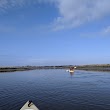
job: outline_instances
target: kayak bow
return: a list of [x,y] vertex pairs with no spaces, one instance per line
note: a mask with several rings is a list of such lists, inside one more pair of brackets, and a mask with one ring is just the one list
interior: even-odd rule
[[39,110],[33,103],[32,101],[27,101],[24,105],[20,110]]

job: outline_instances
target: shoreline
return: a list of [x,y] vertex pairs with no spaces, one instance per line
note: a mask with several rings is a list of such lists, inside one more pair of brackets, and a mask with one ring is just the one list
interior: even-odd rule
[[77,66],[77,68],[75,69],[80,70],[93,71],[110,71],[110,64],[98,64],[96,65],[87,65]]
[[3,72],[1,73],[6,72],[10,72],[23,71],[35,70],[42,69],[63,69],[68,67],[64,66],[22,66],[20,67],[0,67],[0,72]]
[[70,65],[56,66],[23,66],[9,67],[0,67],[0,72],[3,72],[1,73],[5,72],[9,72],[24,71],[34,70],[41,69],[67,69],[71,67],[75,67],[76,66],[77,67],[76,70],[80,70],[93,71],[110,71],[110,64],[102,64],[98,65],[99,64],[95,65]]

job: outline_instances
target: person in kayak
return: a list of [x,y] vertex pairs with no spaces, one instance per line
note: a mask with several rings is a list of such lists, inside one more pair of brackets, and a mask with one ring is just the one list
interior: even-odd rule
[[28,107],[30,107],[32,102],[33,101],[29,100]]

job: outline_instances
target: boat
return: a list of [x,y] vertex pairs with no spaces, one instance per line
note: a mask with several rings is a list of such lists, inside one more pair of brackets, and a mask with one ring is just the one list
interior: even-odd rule
[[76,67],[70,67],[70,69],[68,70],[66,70],[66,72],[70,72],[70,73],[74,72],[74,71]]
[[24,105],[20,110],[39,110],[34,104],[32,101],[27,101]]
[[74,72],[74,70],[66,70],[66,72]]
[[70,73],[74,72],[74,70],[69,70]]

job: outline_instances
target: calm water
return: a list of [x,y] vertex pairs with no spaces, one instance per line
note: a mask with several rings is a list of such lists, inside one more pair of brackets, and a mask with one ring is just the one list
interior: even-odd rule
[[37,70],[33,71],[18,72],[10,73],[0,73],[0,110],[19,110],[24,104],[27,100],[33,100],[33,101],[37,107],[41,110],[110,110],[110,73],[108,72],[97,72],[81,71],[77,71],[72,75],[64,70]]

